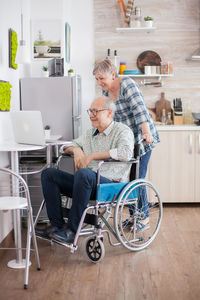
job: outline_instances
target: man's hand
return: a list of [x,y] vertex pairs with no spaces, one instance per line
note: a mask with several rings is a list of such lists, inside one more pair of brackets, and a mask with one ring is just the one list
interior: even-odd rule
[[77,163],[77,169],[83,168],[87,168],[87,167],[92,160],[93,160],[92,155],[93,154],[88,154],[90,155],[84,155],[81,157],[79,159]]
[[108,150],[107,151],[99,152],[94,152],[87,155],[85,155],[81,148],[70,146],[72,147],[68,147],[63,151],[66,153],[74,156],[75,171],[76,170],[82,168],[87,168],[91,161],[96,160],[100,160],[110,158],[110,154]]
[[77,147],[78,148],[74,148],[73,150],[74,158],[75,170],[76,170],[80,168],[84,168],[80,166],[84,163],[81,162],[84,161],[85,155],[83,151],[81,150],[83,149],[81,149]]

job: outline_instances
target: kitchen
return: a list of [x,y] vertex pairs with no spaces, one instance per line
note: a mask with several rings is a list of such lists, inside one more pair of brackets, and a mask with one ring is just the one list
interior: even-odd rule
[[[166,2],[154,1],[135,1],[134,7],[140,6],[141,12],[141,27],[144,27],[144,16],[153,16],[155,30],[151,31],[145,30],[119,30],[120,25],[119,20],[120,14],[117,10],[118,3],[113,1],[111,10],[111,1],[94,1],[95,17],[95,59],[103,59],[107,54],[106,47],[111,49],[111,56],[116,48],[119,56],[119,61],[125,61],[127,70],[138,70],[137,59],[144,51],[152,51],[158,53],[162,62],[169,62],[173,64],[173,76],[165,77],[144,77],[140,78],[133,75],[133,79],[140,85],[147,107],[155,111],[156,104],[161,98],[161,93],[165,93],[164,98],[169,101],[173,109],[173,100],[181,97],[182,105],[182,111],[186,110],[188,105],[191,112],[199,112],[200,86],[200,65],[199,60],[191,60],[191,56],[199,47],[199,10],[198,12],[199,1]],[[198,122],[191,117],[189,121],[176,117],[175,127],[160,126],[159,122],[158,128],[161,138],[162,143],[153,151],[150,163],[148,178],[158,186],[162,195],[163,202],[199,202],[199,158],[199,130],[194,123]],[[149,83],[153,82],[153,85],[144,85],[144,80]],[[155,85],[159,80],[161,83],[161,87]],[[191,126],[180,126],[183,125],[190,125],[191,122]]]
[[[111,48],[111,54],[116,49],[120,61],[125,61],[128,69],[137,69],[136,60],[142,51],[152,50],[159,54],[163,62],[173,62],[173,77],[162,77],[162,87],[141,87],[145,102],[149,108],[154,109],[156,101],[160,100],[161,93],[165,92],[165,98],[173,105],[173,99],[182,98],[183,109],[189,100],[192,112],[200,112],[199,100],[200,96],[200,62],[188,60],[194,51],[199,48],[200,41],[199,32],[199,0],[169,1],[135,1],[134,6],[140,7],[142,17],[151,15],[154,19],[155,30],[148,33],[144,31],[124,32],[117,32],[115,29],[121,26],[119,19],[119,6],[116,0],[97,0],[93,1],[68,1],[57,1],[57,12],[53,8],[53,1],[48,1],[38,9],[39,1],[31,2],[31,14],[28,10],[29,6],[25,7],[31,18],[40,19],[45,15],[45,19],[65,19],[71,24],[72,34],[71,65],[67,65],[66,69],[73,67],[82,78],[82,95],[83,131],[90,125],[85,111],[88,107],[95,94],[95,85],[92,71],[95,59],[103,59],[107,54],[107,49]],[[163,126],[158,126],[162,142],[154,151],[149,169],[149,177],[158,188],[165,202],[199,202],[198,179],[200,175],[198,168],[198,138],[199,130],[196,125],[186,127],[180,126],[175,129]],[[158,271],[158,281],[160,285],[153,296],[151,285],[147,280],[152,280],[141,271],[148,271],[143,265],[144,254],[140,253],[127,257],[127,264],[124,259],[119,266],[112,260],[117,271],[119,284],[122,289],[122,278],[118,273],[120,268],[124,268],[123,262],[127,268],[129,263],[140,275],[139,279],[132,271],[131,275],[138,283],[144,282],[144,294],[130,288],[133,283],[132,278],[128,280],[129,285],[125,287],[126,295],[122,297],[122,291],[115,286],[118,296],[113,292],[109,297],[109,285],[106,284],[105,293],[99,291],[100,287],[105,288],[102,279],[97,290],[99,299],[100,295],[106,299],[142,299],[148,296],[145,292],[149,291],[150,299],[166,299],[165,294],[173,299],[177,299],[176,288],[168,285],[173,283],[166,275],[159,273],[159,268],[164,268],[156,260],[158,254],[165,260],[170,253],[161,251],[160,244],[156,241],[152,248],[144,251],[153,254],[146,259],[151,262],[153,278]],[[6,47],[1,50],[2,61],[0,68],[3,80],[8,80],[13,85],[12,94],[12,108],[19,109],[18,82],[25,70],[20,65],[18,71],[7,71],[6,59],[7,33],[0,32],[1,41]],[[174,246],[179,243],[171,237],[167,225],[171,231],[178,230],[173,225],[174,210],[178,210],[178,214],[175,218],[175,223],[182,222],[181,215],[187,217],[181,203],[179,207],[170,206],[171,212],[166,213],[168,219],[163,221],[163,234],[160,241],[164,244],[169,237],[169,247],[172,247],[175,258],[179,261],[179,249]],[[181,291],[181,286],[177,287],[182,299],[198,299],[199,290],[194,279],[199,277],[199,265],[194,266],[195,256],[186,259],[185,270],[191,270],[192,265],[194,269],[194,277],[180,281],[185,287],[185,296]],[[186,221],[179,230],[179,234],[191,230],[190,234],[194,239],[192,249],[194,253],[198,252],[199,246],[198,235],[199,225],[198,221],[199,207],[193,205],[188,210],[192,215],[193,222]],[[14,18],[15,24],[10,19],[9,23],[1,16],[2,27],[8,28],[15,25],[20,33],[20,1],[1,1],[2,7],[1,13],[5,15],[9,13],[9,3],[13,5],[18,14]],[[85,265],[79,254],[79,260],[85,269],[87,282],[94,283],[92,276],[96,274],[95,266]],[[6,236],[11,228],[10,219],[0,215],[1,228],[7,224],[7,228],[2,231],[1,239]],[[62,259],[57,263],[59,267],[63,261],[76,267],[76,274],[78,274],[77,258],[76,254]],[[41,62],[31,62],[31,76],[40,76]],[[0,122],[1,126],[0,139],[6,138],[2,126],[8,125],[5,116],[1,114]],[[108,250],[108,257],[114,251],[116,259],[123,255],[123,250]],[[1,154],[0,159],[1,165],[6,165],[8,160],[7,156]],[[86,287],[80,290],[84,296],[93,294]],[[176,271],[179,276],[190,276],[181,272],[181,267]],[[30,38],[27,26],[25,36],[28,44]],[[50,251],[43,242],[41,252]],[[114,277],[111,266],[107,271],[108,275]],[[135,78],[138,84],[145,79]],[[186,255],[187,249],[180,248]],[[68,290],[64,289],[66,293],[70,291],[69,285]],[[166,267],[166,263],[162,260],[162,264]],[[23,290],[20,296],[23,300]],[[166,196],[166,183],[168,193]],[[64,251],[58,249],[63,255]],[[183,153],[186,148],[188,153]],[[87,14],[81,13],[87,10]],[[184,239],[180,235],[178,239]],[[166,286],[163,284],[166,279]],[[135,258],[135,266],[133,262]],[[106,272],[106,268],[102,269]]]

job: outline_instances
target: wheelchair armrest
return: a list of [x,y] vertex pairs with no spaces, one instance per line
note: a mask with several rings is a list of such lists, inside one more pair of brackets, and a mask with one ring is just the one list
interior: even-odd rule
[[138,163],[139,161],[139,159],[133,157],[128,161],[123,161],[115,160],[111,158],[99,161],[98,167],[97,170],[97,184],[101,183],[100,182],[100,174],[101,168],[104,163],[110,163],[108,162],[117,163],[121,162],[125,163],[130,164]]
[[[99,160],[97,171],[97,184],[100,183],[100,172],[101,168],[104,163],[108,163],[112,162],[113,163],[117,163],[122,162],[122,161],[111,159],[113,158],[108,158],[110,159]],[[56,163],[56,168],[59,168],[59,164],[62,157],[72,157],[74,156],[66,153],[62,153],[58,158],[58,159]],[[131,164],[138,163],[139,161],[139,157],[137,154],[136,157],[137,158],[133,157],[128,161],[123,161],[124,163]]]
[[[104,159],[103,162],[109,162],[107,163],[112,162],[122,162],[122,161],[113,159],[111,158],[107,159]],[[132,159],[128,161],[123,161],[125,163],[133,163],[137,161],[137,159],[133,157],[134,158],[130,158]]]
[[73,157],[73,155],[65,153],[63,153],[59,156],[68,157]]
[[61,153],[58,158],[55,165],[56,165],[56,168],[59,169],[60,162],[63,157],[72,157],[74,156],[66,153]]

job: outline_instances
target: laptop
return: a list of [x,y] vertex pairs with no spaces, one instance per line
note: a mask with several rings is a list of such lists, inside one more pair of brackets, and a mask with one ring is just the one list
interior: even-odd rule
[[45,140],[44,129],[42,120],[42,116],[40,111],[19,111],[15,112],[10,112],[14,135],[15,141],[16,143],[23,144],[37,145],[44,146],[45,144]]

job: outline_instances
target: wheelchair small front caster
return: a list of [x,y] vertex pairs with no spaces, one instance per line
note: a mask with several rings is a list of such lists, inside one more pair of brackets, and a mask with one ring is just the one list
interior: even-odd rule
[[96,237],[89,237],[86,241],[86,252],[89,259],[91,261],[94,263],[98,263],[99,262],[104,258],[105,254],[105,248],[102,240],[101,239],[99,240],[98,241]]

